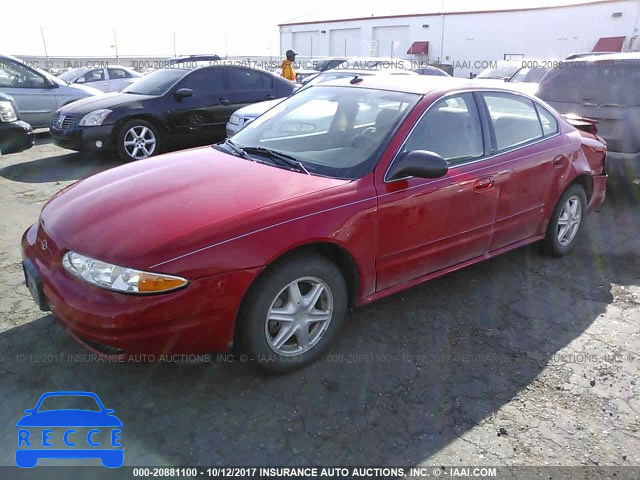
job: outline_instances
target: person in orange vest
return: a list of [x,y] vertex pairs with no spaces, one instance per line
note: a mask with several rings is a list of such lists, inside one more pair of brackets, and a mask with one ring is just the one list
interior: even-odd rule
[[297,75],[294,70],[293,65],[297,52],[290,50],[286,50],[286,59],[283,60],[281,64],[281,70],[282,68],[281,76],[295,83]]

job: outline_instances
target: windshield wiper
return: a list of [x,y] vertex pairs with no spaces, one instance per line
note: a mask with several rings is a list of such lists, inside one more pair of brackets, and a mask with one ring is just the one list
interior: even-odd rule
[[283,166],[288,166],[294,168],[295,170],[308,175],[311,175],[304,165],[294,157],[290,155],[274,150],[262,147],[247,146],[243,148],[245,152],[251,152],[268,155],[274,162],[276,164]]
[[231,140],[228,137],[222,144],[229,147],[235,155],[250,161],[256,162],[256,160],[249,156],[245,150],[240,147]]

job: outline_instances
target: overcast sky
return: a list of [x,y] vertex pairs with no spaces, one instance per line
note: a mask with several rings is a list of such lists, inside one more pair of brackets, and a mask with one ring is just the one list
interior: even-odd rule
[[446,11],[513,8],[581,3],[581,0],[497,0],[405,0],[393,2],[388,0],[346,1],[300,0],[243,0],[233,1],[181,0],[176,2],[157,0],[110,0],[94,1],[66,0],[62,1],[42,0],[14,1],[2,0],[2,34],[0,38],[0,52],[16,55],[45,55],[40,27],[42,27],[49,56],[105,56],[115,54],[114,28],[117,35],[118,54],[123,55],[147,55],[170,56],[174,54],[174,33],[177,54],[200,53],[217,53],[221,55],[279,55],[279,23],[298,21],[399,14],[438,12],[444,6]]

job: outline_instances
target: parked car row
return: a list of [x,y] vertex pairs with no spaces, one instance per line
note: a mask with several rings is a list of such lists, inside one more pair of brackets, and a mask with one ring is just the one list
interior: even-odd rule
[[51,134],[55,145],[79,151],[115,152],[123,161],[140,160],[174,148],[202,145],[224,138],[226,123],[233,112],[244,105],[288,96],[293,90],[294,84],[272,73],[255,69],[225,65],[213,66],[206,62],[199,68],[175,67],[157,70],[141,78],[118,94],[84,99],[58,109],[51,124]]

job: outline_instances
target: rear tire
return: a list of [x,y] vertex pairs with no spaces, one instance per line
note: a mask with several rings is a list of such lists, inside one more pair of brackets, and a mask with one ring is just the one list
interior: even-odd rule
[[583,187],[577,184],[574,184],[569,186],[561,196],[555,207],[548,225],[544,242],[545,251],[552,256],[559,257],[566,255],[574,248],[582,228],[586,214],[587,202],[586,194]]
[[241,349],[250,355],[260,368],[272,373],[283,373],[301,368],[317,359],[342,327],[347,309],[347,285],[337,265],[321,255],[311,254],[295,256],[275,264],[256,281],[244,302],[238,320],[238,338]]

